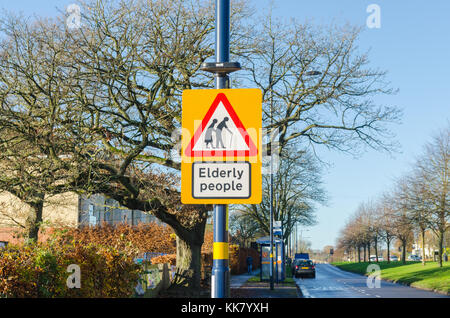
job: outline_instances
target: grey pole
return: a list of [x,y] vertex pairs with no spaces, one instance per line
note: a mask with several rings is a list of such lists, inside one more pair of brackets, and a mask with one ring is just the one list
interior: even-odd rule
[[271,203],[270,210],[270,289],[273,290],[274,288],[274,279],[273,274],[274,276],[273,255],[273,203],[273,165],[272,154],[272,150],[271,150],[270,171],[271,171],[270,182],[270,205]]
[[[230,0],[216,0],[216,63],[229,62],[229,43],[230,21]],[[222,298],[229,297],[229,259],[216,259],[213,255],[212,283],[211,298]],[[227,219],[227,205],[219,204],[214,206],[214,226],[213,230],[214,236],[214,243],[228,243],[228,229],[226,229]],[[229,76],[225,73],[216,73],[216,89],[222,89],[229,88]]]
[[[211,282],[211,298],[226,298],[230,297],[229,280],[228,236],[228,205],[224,204],[215,204],[213,214],[213,232],[214,236],[213,259],[213,264]],[[208,62],[203,63],[201,69],[215,74],[215,89],[225,89],[230,88],[229,73],[240,70],[242,66],[237,62],[230,62],[230,0],[216,0],[216,61],[212,63]]]
[[[270,270],[269,274],[270,278],[270,290],[274,290],[274,281],[273,250],[273,202],[273,187],[274,183],[273,174],[273,148],[272,139],[273,135],[271,132],[270,141]],[[270,109],[271,118],[270,120],[273,125],[273,95],[272,80],[272,76],[270,76],[271,100]]]
[[[216,0],[216,63],[228,63],[230,59],[230,0]],[[222,89],[229,88],[229,77],[225,72],[220,74],[216,74],[216,89]]]
[[[214,242],[213,255],[213,265],[211,279],[211,298],[230,298],[229,276],[228,239],[228,206],[225,204],[214,204],[213,218],[214,222],[213,227]],[[240,66],[239,63],[229,63],[230,55],[230,0],[216,0],[216,63],[205,63],[201,69],[214,73],[216,81],[215,85],[216,89],[225,89],[230,88],[228,73],[239,70]]]

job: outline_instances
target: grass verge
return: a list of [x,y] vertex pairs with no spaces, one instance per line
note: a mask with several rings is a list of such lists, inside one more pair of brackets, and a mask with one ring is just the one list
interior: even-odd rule
[[[285,275],[286,273],[285,280],[279,284],[285,285],[289,285],[296,286],[296,284],[293,277],[292,276],[291,268],[288,266],[286,266],[285,269]],[[256,283],[256,282],[260,282],[260,275],[258,274],[248,279],[247,282]]]
[[442,293],[449,295],[450,293],[450,263],[444,263],[442,268],[439,267],[437,262],[427,262],[424,267],[421,262],[408,262],[405,265],[400,262],[393,262],[389,263],[385,262],[373,263],[365,262],[359,263],[337,262],[331,264],[344,270],[366,275],[367,273],[367,267],[371,264],[379,264],[381,271],[381,279],[409,285],[413,287],[436,291]]

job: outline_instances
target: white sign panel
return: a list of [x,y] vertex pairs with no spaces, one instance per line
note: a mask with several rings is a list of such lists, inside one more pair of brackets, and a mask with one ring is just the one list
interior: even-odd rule
[[197,199],[208,198],[208,199],[215,198],[222,199],[231,198],[249,198],[251,195],[251,166],[249,162],[195,162],[192,166],[192,196]]
[[273,224],[273,234],[276,235],[282,235],[282,225],[281,221],[274,221]]

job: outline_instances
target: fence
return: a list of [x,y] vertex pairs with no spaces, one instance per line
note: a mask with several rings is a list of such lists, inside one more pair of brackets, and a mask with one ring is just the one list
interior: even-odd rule
[[168,289],[173,278],[175,274],[175,266],[170,266],[167,264],[158,264],[152,265],[148,263],[143,263],[143,271],[140,277],[139,282],[135,289],[137,297],[141,297],[148,298],[156,297],[161,292]]
[[147,262],[151,263],[151,260],[156,257],[161,256],[169,255],[166,253],[159,253],[151,252],[147,252],[135,259],[136,264],[137,263]]
[[[157,253],[147,252],[139,260],[143,265],[144,270],[141,276],[140,282],[136,288],[136,293],[138,297],[155,297],[161,292],[170,287],[171,282],[174,278],[176,271],[176,267],[168,264],[150,264],[150,260],[158,256],[169,255],[164,253]],[[252,256],[253,262],[253,269],[257,269],[260,268],[260,259],[258,251],[252,248],[240,248],[236,246],[230,249],[230,274],[235,275],[241,274],[247,272],[247,266],[246,262],[247,256]],[[202,253],[202,258],[201,279],[203,287],[209,286],[211,281],[212,259],[212,253]]]

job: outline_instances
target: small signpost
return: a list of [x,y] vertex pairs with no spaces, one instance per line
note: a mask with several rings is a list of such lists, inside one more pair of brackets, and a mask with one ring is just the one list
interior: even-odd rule
[[280,221],[274,221],[273,224],[273,235],[282,236],[282,222]]

